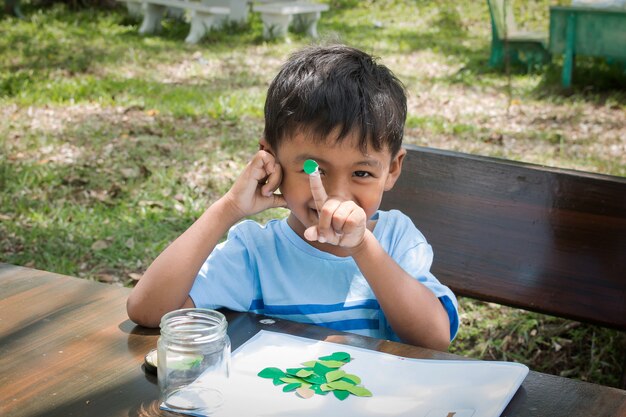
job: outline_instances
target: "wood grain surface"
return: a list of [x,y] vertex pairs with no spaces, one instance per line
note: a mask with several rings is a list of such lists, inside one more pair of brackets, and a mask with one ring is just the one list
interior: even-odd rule
[[399,209],[410,217],[432,246],[434,251],[433,273],[456,294],[619,329],[626,330],[626,178],[572,171],[435,149],[407,146],[408,152],[404,162],[402,175],[392,191],[385,194],[382,207],[386,209]]
[[[99,417],[172,415],[158,410],[158,389],[156,379],[143,371],[143,356],[156,345],[159,331],[135,326],[126,316],[125,305],[128,289],[16,266],[0,264],[0,417],[65,417],[72,416]],[[626,416],[626,391],[537,373],[531,371],[503,415],[519,417],[622,417]],[[265,325],[259,321],[267,317],[247,313],[226,312],[233,350],[262,329],[355,346],[412,358],[464,359],[458,356],[407,345],[340,332],[320,327],[275,319]],[[255,416],[252,404],[250,416]]]

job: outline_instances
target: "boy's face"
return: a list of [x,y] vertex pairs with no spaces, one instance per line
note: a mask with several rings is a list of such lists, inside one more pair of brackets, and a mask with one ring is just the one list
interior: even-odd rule
[[[308,159],[314,160],[318,163],[323,184],[329,197],[344,201],[351,200],[364,210],[369,220],[378,209],[384,192],[392,188],[400,174],[402,161],[406,152],[403,148],[393,159],[389,150],[375,151],[369,148],[365,154],[359,148],[357,139],[353,134],[337,144],[333,136],[325,142],[319,143],[308,138],[305,133],[297,133],[293,137],[285,139],[276,150],[272,150],[282,168],[283,177],[280,189],[291,212],[288,223],[302,237],[305,229],[318,223],[318,215],[309,184],[309,176],[303,170],[303,163]],[[262,141],[260,145],[267,150],[266,144]]]

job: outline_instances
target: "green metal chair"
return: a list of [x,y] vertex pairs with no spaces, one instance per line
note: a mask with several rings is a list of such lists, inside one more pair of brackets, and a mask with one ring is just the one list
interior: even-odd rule
[[548,33],[523,31],[518,29],[513,12],[512,2],[508,0],[487,0],[490,12],[492,33],[491,55],[489,61],[490,67],[502,68],[506,62],[515,65],[525,65],[528,72],[551,61],[551,56],[547,49],[548,39]]
[[21,13],[20,2],[19,0],[6,0],[4,1],[5,5],[4,8],[6,13],[10,15],[23,19],[25,18],[22,12]]

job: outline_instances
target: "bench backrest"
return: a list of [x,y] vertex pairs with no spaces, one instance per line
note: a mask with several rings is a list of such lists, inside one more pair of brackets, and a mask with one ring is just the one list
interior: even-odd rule
[[499,159],[411,146],[405,146],[408,150],[401,176],[393,190],[385,194],[382,209],[396,208],[408,214],[433,247],[435,255],[432,271],[442,282],[451,287],[456,294],[549,314],[626,330],[626,178],[551,168]]

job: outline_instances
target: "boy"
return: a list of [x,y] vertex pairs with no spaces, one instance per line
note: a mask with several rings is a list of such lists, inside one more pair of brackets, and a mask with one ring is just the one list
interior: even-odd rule
[[[129,317],[143,326],[158,326],[161,316],[171,310],[190,307],[218,308],[225,307],[239,311],[250,311],[386,339],[390,339],[445,351],[458,328],[457,302],[455,296],[428,271],[432,262],[431,248],[409,218],[397,211],[383,212],[378,210],[384,191],[391,189],[400,174],[405,151],[401,147],[406,111],[406,98],[403,86],[389,70],[361,51],[345,46],[310,47],[292,55],[269,87],[265,108],[265,129],[260,148],[228,192],[209,207],[195,223],[157,257],[130,295],[127,305]],[[287,219],[273,220],[264,226],[243,218],[273,207],[286,207],[291,211]],[[321,181],[316,181],[303,171],[303,163],[310,158],[318,163]],[[218,246],[218,240],[230,229],[227,240]]]

